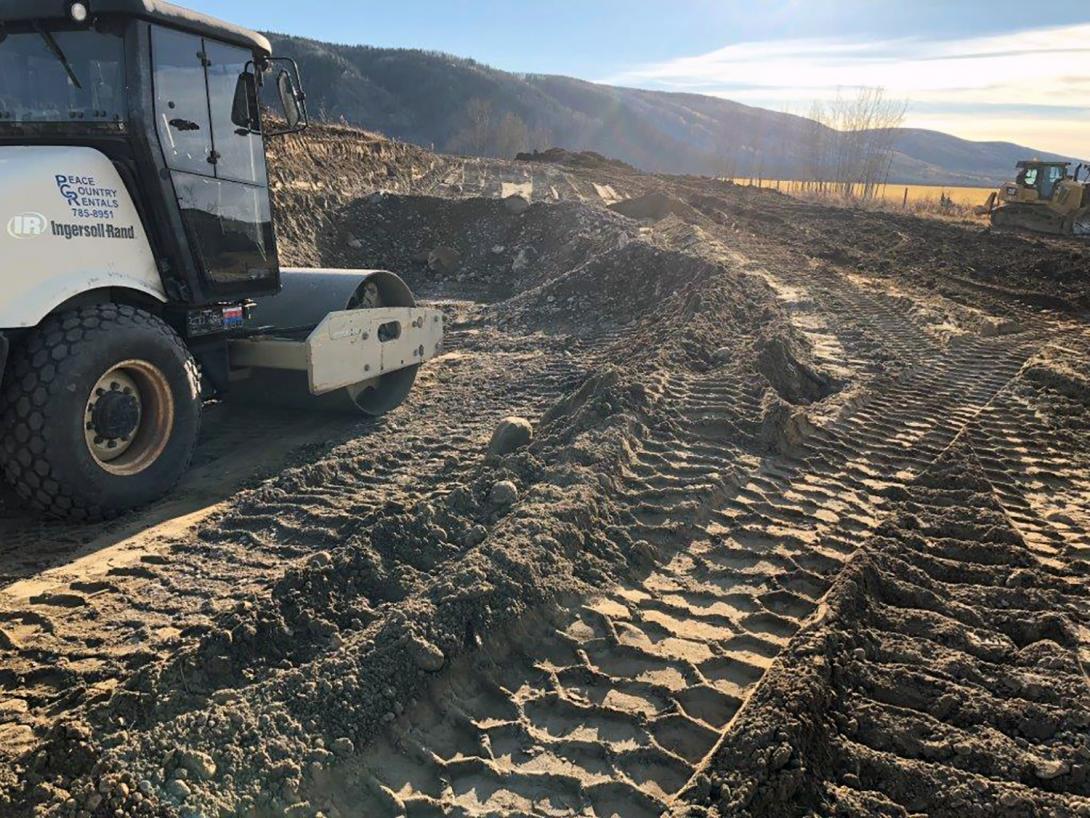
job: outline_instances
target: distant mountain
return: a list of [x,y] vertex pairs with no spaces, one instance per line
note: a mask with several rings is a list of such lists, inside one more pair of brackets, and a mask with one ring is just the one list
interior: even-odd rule
[[[323,119],[363,126],[401,140],[448,152],[511,157],[520,151],[553,147],[595,151],[653,172],[797,179],[806,175],[808,148],[818,126],[802,117],[757,108],[710,96],[649,91],[596,84],[561,76],[512,74],[473,61],[433,52],[338,45],[271,34],[276,53],[299,61],[313,114]],[[991,186],[1010,178],[1016,161],[1024,158],[1063,159],[1053,154],[1003,142],[972,142],[935,131],[900,128],[889,176],[891,182]]]

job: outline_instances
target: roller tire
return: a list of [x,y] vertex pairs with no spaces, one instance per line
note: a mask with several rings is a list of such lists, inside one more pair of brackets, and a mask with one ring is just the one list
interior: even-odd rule
[[[201,408],[198,367],[186,346],[173,329],[151,313],[130,306],[111,303],[89,306],[49,317],[13,350],[0,395],[0,446],[4,475],[19,497],[44,516],[79,521],[106,520],[167,495],[188,468],[199,436]],[[93,456],[85,434],[88,397],[102,375],[121,362],[138,358],[159,370],[173,402],[173,421],[162,449],[141,472],[124,476],[108,472]]]

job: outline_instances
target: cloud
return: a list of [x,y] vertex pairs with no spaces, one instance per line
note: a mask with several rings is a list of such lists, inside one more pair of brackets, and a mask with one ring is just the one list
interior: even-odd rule
[[[1062,120],[1065,150],[1074,151],[1081,131],[1081,154],[1090,153],[1090,120],[1071,114],[1074,109],[1090,109],[1090,23],[950,40],[902,38],[873,41],[826,39],[792,39],[734,44],[705,54],[638,66],[609,78],[607,82],[666,90],[699,92],[756,104],[806,106],[811,100],[833,99],[841,88],[884,86],[888,96],[910,100],[909,124],[917,124],[928,117],[921,113],[940,108],[948,112],[947,121],[958,122],[956,114],[996,107],[992,123],[997,130],[983,138],[1006,139],[999,107],[1006,108],[1008,119],[1022,105],[1036,118]],[[1032,129],[1048,137],[1047,128]],[[971,128],[977,139],[982,129]]]

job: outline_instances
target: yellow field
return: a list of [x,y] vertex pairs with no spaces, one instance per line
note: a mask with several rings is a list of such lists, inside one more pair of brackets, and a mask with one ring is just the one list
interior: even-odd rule
[[[909,207],[924,205],[938,205],[944,195],[955,205],[968,208],[983,205],[995,188],[960,187],[954,186],[898,185],[891,184],[880,188],[879,197],[886,203],[900,205],[906,201]],[[805,183],[787,180],[762,180],[761,186],[780,190],[786,193],[804,193],[812,196],[813,191],[807,188]],[[744,185],[751,184],[750,179],[733,179],[736,184]]]

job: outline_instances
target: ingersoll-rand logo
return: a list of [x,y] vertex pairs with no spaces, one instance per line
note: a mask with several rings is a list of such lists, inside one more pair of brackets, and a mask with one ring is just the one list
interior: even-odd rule
[[7,233],[15,239],[25,239],[36,238],[46,234],[50,221],[43,215],[36,212],[25,212],[12,217],[7,224]]

